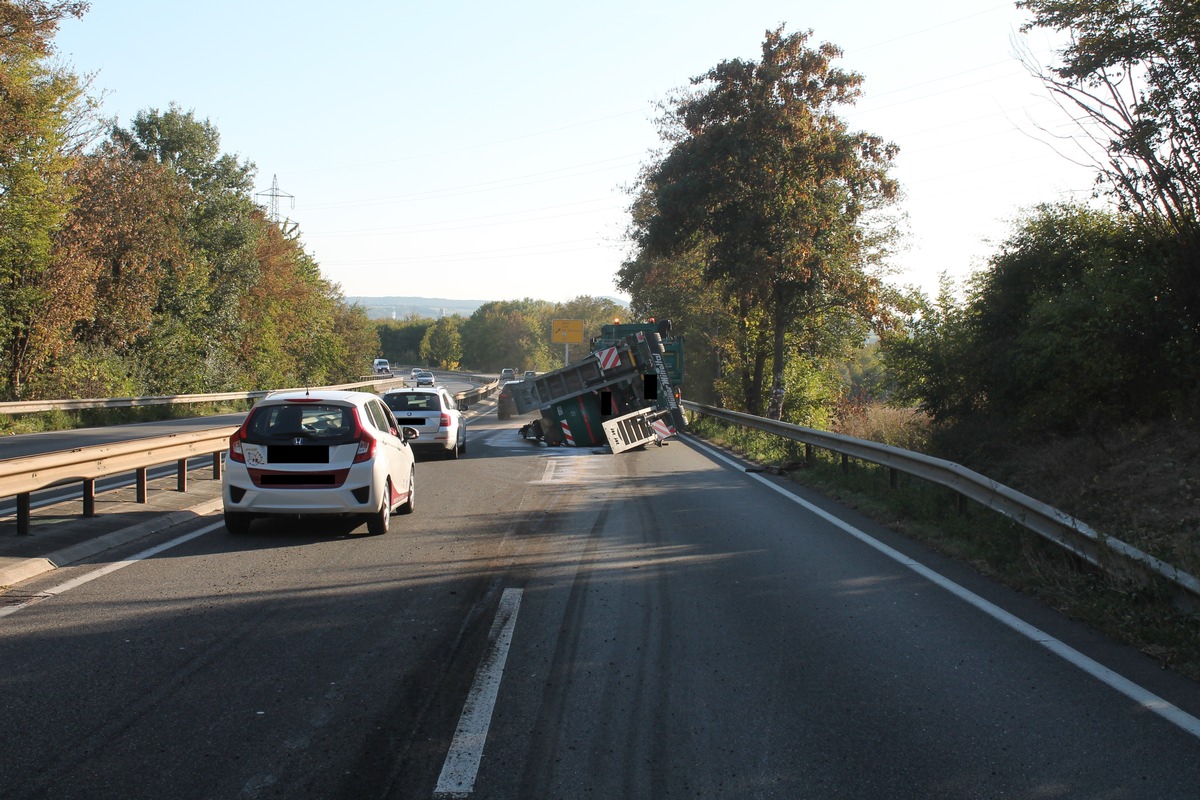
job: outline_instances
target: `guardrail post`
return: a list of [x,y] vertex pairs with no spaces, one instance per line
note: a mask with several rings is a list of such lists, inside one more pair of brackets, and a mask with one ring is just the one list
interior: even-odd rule
[[187,493],[188,475],[188,463],[186,458],[177,460],[177,491],[183,493]]
[[964,516],[967,514],[968,506],[968,497],[961,493],[957,493],[957,511],[960,516]]
[[805,457],[806,466],[812,467],[813,463],[813,448],[811,444],[805,443],[804,447]]
[[16,499],[17,505],[17,531],[19,535],[30,535],[31,531],[31,497],[30,493],[24,493],[18,495]]
[[222,459],[222,451],[212,453],[212,477],[214,481],[218,481],[222,479],[222,468],[223,464]]
[[136,471],[136,502],[144,504],[147,502],[147,476],[148,468],[144,467],[139,467]]
[[841,467],[844,474],[849,474],[849,462],[847,454],[843,453],[841,456]]
[[898,487],[899,475],[899,471],[894,467],[889,467],[889,480],[890,488],[894,490]]
[[84,479],[82,488],[83,506],[83,517],[95,517],[95,479]]

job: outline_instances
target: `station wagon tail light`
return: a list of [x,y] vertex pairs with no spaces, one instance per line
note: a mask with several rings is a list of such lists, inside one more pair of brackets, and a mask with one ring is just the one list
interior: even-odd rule
[[440,427],[449,427],[451,423],[449,414],[443,411],[440,416]]

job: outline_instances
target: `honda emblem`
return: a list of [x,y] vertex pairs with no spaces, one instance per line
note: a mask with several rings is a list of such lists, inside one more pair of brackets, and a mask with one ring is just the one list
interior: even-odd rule
[[299,446],[303,445],[304,439],[301,437],[295,437],[293,440],[294,445]]

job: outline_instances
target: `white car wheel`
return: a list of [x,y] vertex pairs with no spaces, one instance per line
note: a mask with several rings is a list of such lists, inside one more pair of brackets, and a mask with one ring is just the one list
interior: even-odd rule
[[399,513],[404,514],[411,514],[415,509],[415,468],[410,469],[409,492],[408,498],[406,502],[400,506]]
[[390,479],[385,482],[380,508],[368,517],[368,532],[373,535],[383,535],[388,533],[390,528],[391,505],[392,499]]

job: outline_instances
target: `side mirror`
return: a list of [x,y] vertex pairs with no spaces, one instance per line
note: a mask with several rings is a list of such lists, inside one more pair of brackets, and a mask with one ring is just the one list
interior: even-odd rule
[[405,442],[410,440],[419,438],[420,434],[418,430],[409,426],[405,426],[402,430],[403,435],[402,437]]

